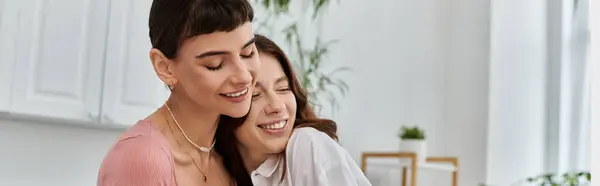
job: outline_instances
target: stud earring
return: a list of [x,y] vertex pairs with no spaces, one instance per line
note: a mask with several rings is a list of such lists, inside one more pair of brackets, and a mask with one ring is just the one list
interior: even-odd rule
[[172,91],[173,91],[174,87],[173,83],[174,85],[174,83],[170,81],[170,82],[167,83],[167,87]]

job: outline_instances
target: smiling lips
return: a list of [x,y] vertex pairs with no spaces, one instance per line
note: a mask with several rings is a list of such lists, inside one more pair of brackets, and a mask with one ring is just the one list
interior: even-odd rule
[[248,88],[246,88],[242,90],[237,92],[226,94],[222,94],[228,97],[238,97],[248,92]]
[[281,121],[270,124],[264,124],[258,125],[259,128],[266,129],[274,130],[281,129],[284,127],[287,122],[287,120],[281,120]]
[[261,129],[265,132],[265,133],[278,136],[283,135],[287,126],[287,119],[282,119],[284,120],[280,120],[273,122],[271,122],[267,124],[262,124],[256,126]]
[[248,97],[248,93],[249,89],[247,86],[246,88],[239,90],[235,92],[229,93],[221,93],[220,95],[227,99],[228,100],[232,102],[237,103],[244,101]]

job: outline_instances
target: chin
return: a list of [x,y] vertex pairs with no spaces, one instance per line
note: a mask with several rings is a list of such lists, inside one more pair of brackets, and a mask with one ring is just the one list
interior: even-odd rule
[[250,105],[248,104],[243,106],[238,107],[234,107],[228,110],[224,110],[226,111],[221,113],[224,115],[226,115],[233,118],[240,118],[245,116],[248,114],[250,107]]
[[284,152],[286,147],[286,143],[285,142],[281,144],[276,144],[270,145],[269,149],[270,153],[269,151],[270,154],[275,154]]

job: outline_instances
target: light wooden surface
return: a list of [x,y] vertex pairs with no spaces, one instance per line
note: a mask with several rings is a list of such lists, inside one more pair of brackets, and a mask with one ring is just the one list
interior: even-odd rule
[[426,160],[426,162],[437,163],[449,163],[453,165],[456,169],[452,173],[452,186],[458,186],[458,173],[459,169],[458,158],[456,157],[427,157]]
[[[410,159],[410,166],[402,166],[402,186],[407,186],[407,173],[409,168],[411,172],[411,181],[410,186],[417,186],[417,172],[418,166],[417,157],[415,153],[407,152],[363,152],[361,159],[361,170],[366,174],[367,162],[367,158],[395,158],[404,159],[402,158]],[[426,160],[427,163],[449,163],[456,168],[452,173],[452,186],[458,186],[458,170],[459,172],[458,158],[454,157],[427,157]]]

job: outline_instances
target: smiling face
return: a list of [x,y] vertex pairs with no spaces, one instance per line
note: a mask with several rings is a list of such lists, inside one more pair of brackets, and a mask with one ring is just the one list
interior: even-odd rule
[[257,81],[255,89],[252,95],[252,105],[245,122],[234,132],[239,142],[241,152],[246,150],[246,154],[268,154],[279,153],[284,150],[293,128],[297,107],[295,97],[291,89],[289,81],[283,70],[281,65],[277,59],[270,54],[261,53],[260,58],[261,63],[260,72],[256,77]]
[[[260,65],[251,23],[248,22],[229,32],[217,32],[195,36],[185,40],[173,60],[165,57],[153,57],[155,68],[161,80],[174,88],[172,93],[183,101],[190,101],[202,109],[234,117],[241,117],[247,114],[251,101],[251,95],[255,81],[255,73]],[[160,51],[153,49],[150,55],[160,56]]]

